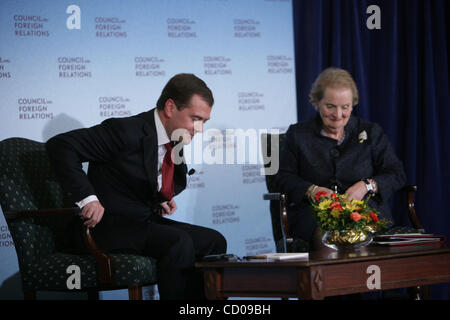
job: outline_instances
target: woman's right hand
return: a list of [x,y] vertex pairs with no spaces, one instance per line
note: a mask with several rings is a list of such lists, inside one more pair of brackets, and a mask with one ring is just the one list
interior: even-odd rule
[[318,186],[311,195],[312,201],[317,202],[316,195],[320,192],[324,192],[327,194],[324,196],[328,197],[331,197],[331,194],[335,192],[327,188]]

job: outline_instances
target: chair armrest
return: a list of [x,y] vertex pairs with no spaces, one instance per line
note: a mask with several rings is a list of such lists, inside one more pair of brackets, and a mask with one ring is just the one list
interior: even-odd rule
[[263,199],[266,200],[279,200],[281,199],[281,195],[283,194],[279,193],[266,193],[264,194],[263,195]]
[[417,186],[413,185],[407,185],[401,189],[401,191],[406,192],[407,197],[408,213],[410,221],[413,227],[421,232],[425,232],[425,231],[416,214],[415,209],[414,197],[417,190]]
[[290,243],[294,241],[290,233],[287,214],[287,198],[286,194],[282,193],[265,193],[267,194],[263,194],[263,199],[266,200],[271,200],[280,201],[280,210],[279,214],[280,220],[281,230],[284,243],[284,252],[288,252],[287,251],[286,243]]
[[113,282],[113,275],[112,260],[110,256],[100,250],[97,246],[90,232],[90,228],[83,225],[83,233],[85,242],[89,250],[96,260],[98,268],[98,279],[100,283],[107,285],[111,285]]
[[39,217],[43,217],[67,215],[80,215],[80,208],[59,208],[55,209],[51,209],[27,210],[13,210],[5,211],[4,214],[6,221],[12,221],[18,218],[25,217],[23,218]]
[[[109,285],[113,283],[113,277],[112,260],[110,256],[102,252],[97,246],[88,228],[84,225],[82,230],[84,239],[88,249],[95,259],[98,266],[98,279],[101,284]],[[73,208],[41,209],[37,210],[13,210],[5,211],[4,214],[6,221],[12,221],[18,218],[45,217],[51,217],[76,215],[80,215],[81,209],[77,207]]]
[[401,190],[401,191],[406,192],[416,192],[417,190],[417,186],[415,185],[408,185],[404,186]]

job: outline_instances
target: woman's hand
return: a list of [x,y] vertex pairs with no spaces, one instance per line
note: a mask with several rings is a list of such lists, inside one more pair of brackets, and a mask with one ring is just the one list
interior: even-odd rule
[[327,188],[318,186],[318,187],[314,189],[314,191],[311,195],[312,200],[316,202],[317,202],[316,198],[316,194],[318,194],[320,192],[324,192],[327,194],[324,196],[329,197],[331,197],[331,195],[333,192],[332,190]]
[[358,200],[358,201],[363,199],[367,192],[366,186],[364,182],[363,181],[359,181],[353,185],[346,190],[346,193],[345,193],[350,201],[353,200]]

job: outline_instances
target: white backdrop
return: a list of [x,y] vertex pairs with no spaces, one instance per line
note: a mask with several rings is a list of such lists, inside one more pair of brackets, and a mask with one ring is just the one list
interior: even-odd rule
[[[241,256],[274,251],[268,203],[261,199],[266,189],[264,176],[260,175],[261,160],[254,164],[249,155],[255,146],[260,154],[260,140],[253,141],[250,134],[275,128],[284,132],[289,124],[296,122],[295,76],[292,11],[291,1],[278,0],[135,0],[131,1],[109,0],[1,0],[0,5],[0,83],[1,101],[0,140],[11,137],[23,137],[44,142],[56,134],[77,128],[92,126],[107,118],[129,116],[153,108],[166,82],[174,75],[182,72],[193,73],[202,78],[213,91],[215,102],[210,120],[204,130],[223,132],[223,141],[210,143],[206,134],[195,137],[190,147],[186,149],[189,167],[197,171],[190,179],[188,189],[176,198],[179,209],[172,217],[178,220],[206,226],[219,230],[227,239],[229,247],[227,251]],[[4,217],[0,214],[0,299],[21,298],[20,281],[14,247]],[[241,129],[248,134],[248,145],[240,146],[226,133],[234,129]],[[225,161],[226,152],[245,152],[248,156],[243,163]],[[223,163],[206,161],[204,157],[224,150]],[[127,297],[124,293],[103,294],[103,299]]]

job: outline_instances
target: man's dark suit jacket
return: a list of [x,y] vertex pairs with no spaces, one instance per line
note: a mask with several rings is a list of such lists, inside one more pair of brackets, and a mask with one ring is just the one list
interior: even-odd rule
[[[147,221],[156,211],[162,199],[159,198],[157,188],[158,147],[154,115],[154,109],[134,116],[123,118],[110,118],[93,127],[75,130],[55,136],[46,143],[47,151],[57,175],[70,199],[74,204],[90,195],[96,195],[105,209],[103,220],[110,220],[115,217],[134,221]],[[183,163],[175,166],[174,185],[175,194],[180,193],[186,186],[186,180],[187,166]],[[87,177],[82,168],[82,162],[89,162],[88,173]]]
[[[345,138],[341,145],[337,145],[337,140],[321,135],[322,121],[318,114],[317,117],[308,121],[290,126],[286,134],[285,146],[280,155],[280,169],[275,179],[278,189],[288,195],[288,199],[293,202],[293,206],[288,210],[288,218],[291,225],[296,225],[299,232],[297,236],[309,241],[316,226],[315,222],[311,217],[311,207],[306,195],[307,189],[313,184],[331,189],[336,184],[338,188],[338,192],[343,193],[355,183],[365,178],[373,178],[377,183],[380,192],[369,201],[370,205],[379,211],[382,217],[392,219],[388,201],[389,197],[406,184],[406,176],[401,162],[397,157],[387,137],[380,126],[374,123],[367,122],[354,116],[350,118],[345,128]],[[360,143],[360,135],[364,130],[368,138]]]

